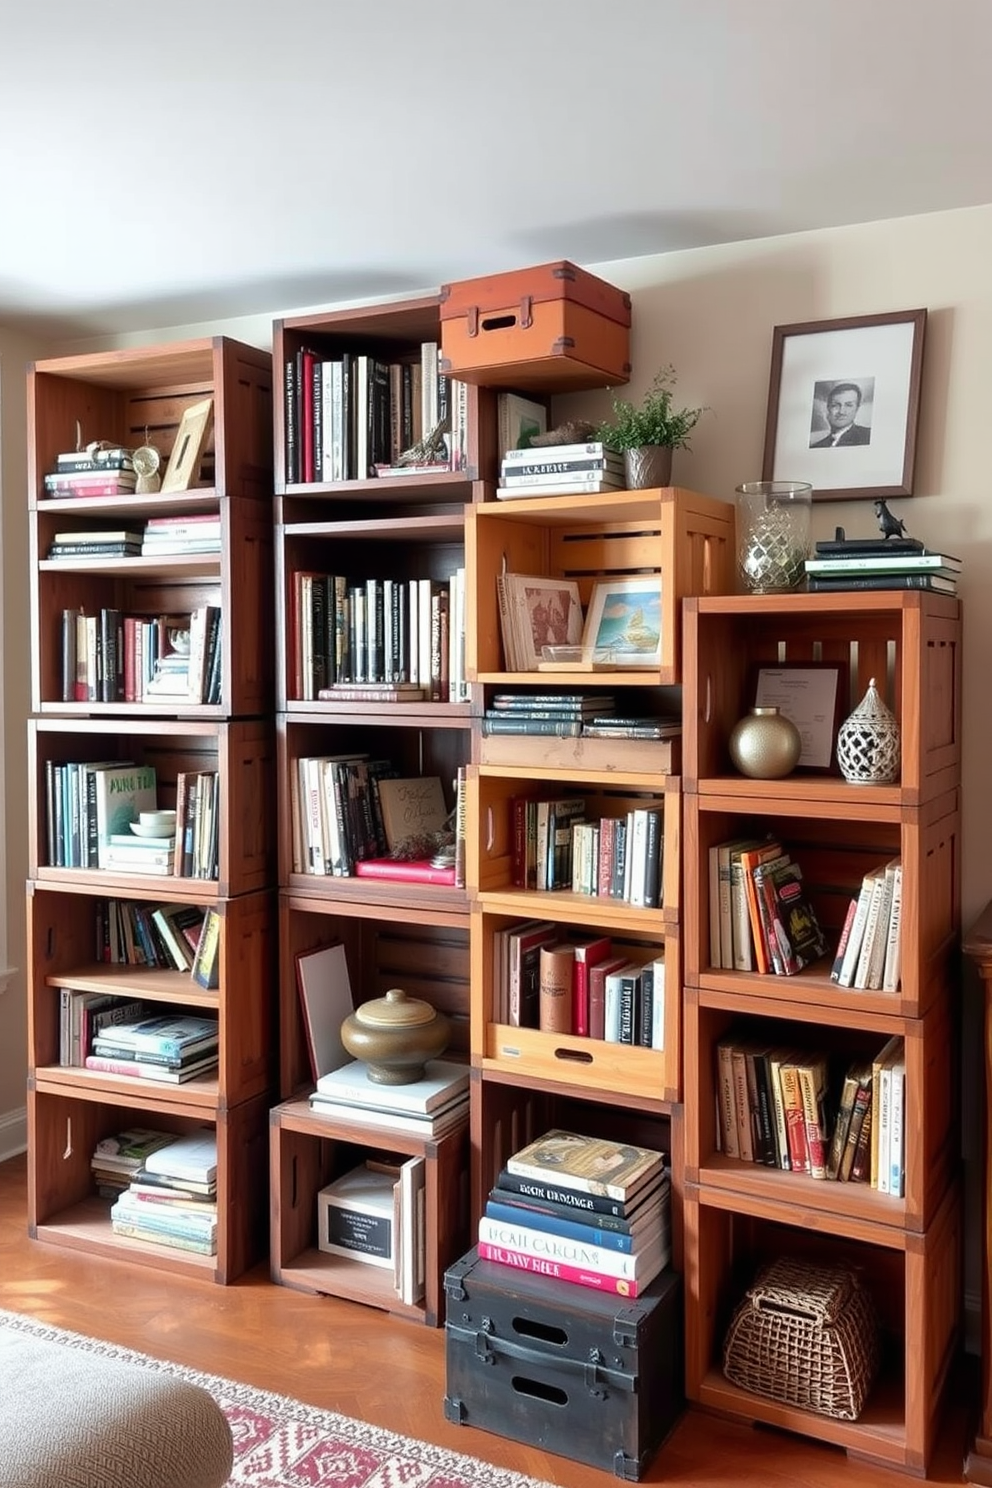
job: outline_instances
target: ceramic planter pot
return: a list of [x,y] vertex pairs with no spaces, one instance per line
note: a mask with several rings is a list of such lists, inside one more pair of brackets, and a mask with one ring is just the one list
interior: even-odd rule
[[640,489],[670,486],[673,458],[672,446],[649,445],[624,451],[625,477],[628,489]]
[[370,1080],[376,1083],[397,1085],[415,1082],[423,1077],[425,1064],[440,1055],[447,1046],[450,1036],[449,1019],[422,999],[410,997],[399,988],[387,991],[385,996],[362,1004],[342,1022],[341,1041],[352,1056],[366,1063]]

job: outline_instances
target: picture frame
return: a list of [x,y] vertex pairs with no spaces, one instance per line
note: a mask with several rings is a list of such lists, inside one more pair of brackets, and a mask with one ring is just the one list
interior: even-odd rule
[[843,662],[805,661],[794,663],[756,665],[752,670],[750,693],[754,706],[775,706],[798,727],[802,740],[802,749],[796,770],[807,773],[837,774],[836,745],[838,730],[845,714],[848,694],[848,666]]
[[661,616],[662,579],[659,573],[596,581],[589,603],[582,638],[582,656],[589,662],[604,661],[624,669],[633,667],[658,668],[661,664]]
[[762,478],[804,481],[812,484],[814,501],[880,499],[912,496],[925,329],[927,310],[917,309],[774,327]]
[[212,429],[213,417],[213,398],[209,397],[187,407],[182,415],[160,489],[162,494],[188,490],[198,477],[203,454]]
[[578,582],[553,576],[531,575],[508,572],[502,575],[498,586],[501,626],[508,670],[530,671],[539,669],[544,658],[544,646],[573,648],[577,655],[582,636],[582,609]]

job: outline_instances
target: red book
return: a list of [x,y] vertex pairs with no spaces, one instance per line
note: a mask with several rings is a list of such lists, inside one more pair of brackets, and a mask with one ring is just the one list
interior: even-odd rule
[[588,1033],[591,1038],[605,1039],[605,982],[608,975],[621,969],[626,964],[626,958],[622,956],[597,962],[589,968],[589,1020]]
[[613,1294],[636,1298],[648,1283],[604,1274],[560,1261],[535,1257],[521,1251],[509,1249],[480,1240],[476,1246],[480,1258],[552,1279],[564,1281]]
[[592,968],[609,958],[612,950],[612,944],[608,935],[583,942],[574,943],[574,970],[572,984],[572,1033],[588,1037],[590,1031],[590,1014],[589,979]]
[[455,866],[436,868],[427,860],[401,860],[389,858],[374,858],[356,861],[354,871],[356,876],[392,881],[437,884],[455,886]]

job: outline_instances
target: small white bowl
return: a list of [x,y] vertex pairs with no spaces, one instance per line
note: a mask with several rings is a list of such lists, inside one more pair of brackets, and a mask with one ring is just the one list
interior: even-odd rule
[[137,822],[143,827],[154,830],[159,835],[165,835],[174,830],[176,822],[176,812],[172,810],[141,811]]
[[174,823],[163,823],[162,825],[145,823],[140,821],[129,823],[130,831],[139,838],[153,839],[157,841],[168,840],[173,840],[175,835]]

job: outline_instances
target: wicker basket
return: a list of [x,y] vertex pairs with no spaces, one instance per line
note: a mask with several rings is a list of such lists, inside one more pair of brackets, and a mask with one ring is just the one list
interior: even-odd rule
[[851,1270],[838,1266],[818,1266],[783,1258],[762,1272],[736,1309],[724,1343],[724,1373],[731,1382],[744,1389],[802,1409],[845,1420],[858,1418],[873,1380],[879,1355],[877,1325],[871,1299]]

